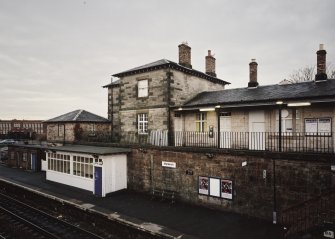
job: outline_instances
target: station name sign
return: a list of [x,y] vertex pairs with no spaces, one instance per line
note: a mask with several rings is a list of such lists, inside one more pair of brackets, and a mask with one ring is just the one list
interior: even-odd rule
[[162,167],[172,168],[176,168],[176,163],[174,162],[162,161]]

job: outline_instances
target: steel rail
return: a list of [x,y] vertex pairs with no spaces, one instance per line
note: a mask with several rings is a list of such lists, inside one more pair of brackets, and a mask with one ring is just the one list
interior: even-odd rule
[[[59,224],[72,231],[76,234],[82,234],[87,235],[87,238],[93,238],[100,239],[104,238],[91,232],[76,226],[68,222],[64,221],[45,212],[31,206],[25,203],[21,202],[16,199],[2,193],[0,193],[0,198],[1,200],[5,200],[18,209],[15,210],[21,210],[17,207],[20,207],[26,210],[30,210],[30,212],[33,212],[39,215],[47,218],[52,221],[49,223],[52,223],[51,227],[60,227]],[[63,238],[56,235],[56,232],[49,232],[52,230],[45,229],[41,227],[42,223],[41,222],[39,226],[37,224],[27,220],[29,217],[26,212],[25,214],[25,218],[13,212],[14,210],[7,209],[0,205],[0,208],[8,213],[9,213],[14,216],[18,219],[26,224],[28,224],[44,234],[45,233],[51,238],[56,238],[58,239]]]

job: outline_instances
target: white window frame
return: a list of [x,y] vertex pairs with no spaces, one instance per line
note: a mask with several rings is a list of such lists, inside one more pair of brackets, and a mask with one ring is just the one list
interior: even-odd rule
[[138,83],[138,97],[140,98],[144,97],[148,97],[148,90],[149,86],[148,85],[149,83],[147,79],[145,80],[139,80]]
[[[283,131],[281,132],[290,133],[298,133],[302,132],[301,129],[301,111],[298,109],[292,108],[288,108],[286,109],[282,109],[281,129]],[[276,132],[279,132],[279,114],[277,109],[276,111],[276,122],[275,129],[276,127]],[[285,117],[283,114],[283,110],[287,110],[288,112],[288,116]],[[288,130],[287,126],[289,123],[290,122],[292,126],[292,128]]]
[[137,119],[138,133],[141,134],[148,134],[148,114],[146,113],[140,113],[137,115]]
[[196,132],[205,132],[207,128],[207,112],[198,112],[196,115],[196,121],[195,119],[196,128]]

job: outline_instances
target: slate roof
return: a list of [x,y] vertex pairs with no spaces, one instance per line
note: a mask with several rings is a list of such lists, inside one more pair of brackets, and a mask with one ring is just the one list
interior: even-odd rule
[[47,147],[47,149],[54,151],[72,152],[79,153],[93,154],[102,155],[107,155],[124,153],[125,154],[131,152],[131,149],[127,148],[104,147],[80,145],[63,145],[65,146]]
[[186,67],[172,61],[166,59],[162,59],[157,61],[137,67],[112,75],[115,77],[121,77],[140,73],[145,72],[161,69],[165,68],[169,68],[181,71],[191,75],[197,76],[204,79],[220,84],[225,85],[230,83],[228,82],[212,76],[196,70]]
[[94,114],[84,110],[77,110],[70,112],[45,121],[46,123],[51,122],[96,122],[105,123],[110,122],[109,120],[105,118]]
[[112,87],[112,88],[116,87],[120,85],[120,80],[119,79],[117,80],[112,82],[108,84],[103,86],[103,88],[107,88]]
[[187,107],[215,105],[227,105],[263,102],[275,102],[279,100],[293,100],[325,98],[333,98],[335,101],[335,80],[329,80],[316,82],[314,81],[291,84],[277,85],[270,85],[247,88],[243,88],[229,89],[212,92],[202,92],[184,104],[183,107]]

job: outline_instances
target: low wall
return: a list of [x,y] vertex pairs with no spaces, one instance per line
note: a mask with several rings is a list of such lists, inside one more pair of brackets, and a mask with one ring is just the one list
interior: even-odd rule
[[[279,216],[281,211],[293,205],[317,196],[335,186],[335,171],[331,171],[331,165],[335,165],[334,157],[318,155],[318,156],[298,154],[277,154],[250,152],[224,152],[219,150],[197,149],[180,149],[168,148],[133,148],[132,152],[128,157],[128,188],[138,191],[150,191],[154,188],[164,190],[177,191],[180,200],[199,205],[203,205],[220,209],[249,215],[271,220],[275,201]],[[220,179],[227,179],[233,181],[232,200],[223,198],[215,191],[223,184],[217,183]],[[217,196],[212,196],[199,194],[199,176],[209,177],[213,178],[212,186],[217,186],[210,192]],[[276,191],[274,188],[274,163],[275,165],[275,176]],[[162,167],[162,161],[167,162]]]

